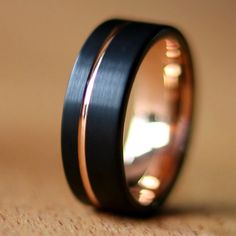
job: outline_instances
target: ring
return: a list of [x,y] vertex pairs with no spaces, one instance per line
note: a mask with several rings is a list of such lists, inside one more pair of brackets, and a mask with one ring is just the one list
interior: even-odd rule
[[73,193],[82,201],[100,208],[130,214],[142,214],[156,211],[163,203],[173,186],[179,173],[188,146],[192,120],[194,83],[192,62],[189,47],[183,35],[174,27],[163,25],[114,19],[106,21],[97,27],[87,39],[78,56],[71,74],[65,98],[62,120],[61,140],[62,148],[62,156],[65,174]]

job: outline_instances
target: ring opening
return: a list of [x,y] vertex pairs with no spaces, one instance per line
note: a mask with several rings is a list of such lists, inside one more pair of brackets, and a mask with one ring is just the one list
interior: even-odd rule
[[141,205],[149,205],[163,193],[167,190],[170,185],[175,178],[182,159],[183,154],[186,147],[191,119],[193,90],[192,89],[193,83],[191,63],[187,50],[181,41],[175,35],[171,34],[158,39],[150,48],[146,54],[138,70],[132,86],[127,107],[123,135],[123,158],[125,169],[125,173],[127,184],[132,195]]

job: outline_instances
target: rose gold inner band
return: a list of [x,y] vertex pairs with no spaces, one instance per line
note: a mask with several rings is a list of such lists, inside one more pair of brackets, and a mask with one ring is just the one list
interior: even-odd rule
[[179,39],[174,34],[166,34],[162,37],[159,37],[149,49],[142,61],[138,69],[129,98],[126,114],[124,131],[123,144],[124,153],[123,157],[127,184],[132,195],[141,205],[149,205],[164,193],[165,193],[175,178],[183,158],[183,153],[186,148],[191,120],[192,111],[193,83],[191,66],[187,51]]

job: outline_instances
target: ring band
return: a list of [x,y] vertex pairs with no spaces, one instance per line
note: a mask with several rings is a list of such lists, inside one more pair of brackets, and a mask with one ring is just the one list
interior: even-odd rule
[[62,154],[65,173],[69,184],[74,194],[82,201],[102,208],[119,212],[132,213],[146,213],[158,209],[169,193],[177,177],[184,158],[188,143],[191,125],[193,105],[193,74],[192,61],[187,43],[182,34],[175,28],[168,26],[122,20],[110,20],[99,25],[89,37],[82,48],[73,69],[66,93],[62,121]]

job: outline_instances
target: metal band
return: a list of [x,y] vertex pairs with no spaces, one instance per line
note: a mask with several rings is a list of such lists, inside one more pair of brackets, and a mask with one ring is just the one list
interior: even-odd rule
[[[69,184],[77,197],[94,205],[110,210],[128,213],[148,213],[158,208],[168,195],[176,179],[183,161],[187,147],[191,127],[193,96],[193,72],[191,58],[187,42],[179,31],[169,26],[127,21],[108,21],[97,28],[87,41],[82,50],[74,67],[66,95],[63,115],[62,130],[62,150],[64,167]],[[149,202],[143,195],[137,198],[129,182],[129,178],[134,179],[133,171],[134,167],[125,165],[123,157],[123,143],[125,120],[127,113],[127,108],[134,81],[141,64],[153,46],[164,38],[173,38],[182,48],[168,51],[168,57],[172,58],[182,53],[181,64],[186,82],[180,87],[181,95],[180,104],[173,108],[178,113],[171,129],[174,133],[171,145],[155,156],[154,161],[144,164],[154,164],[152,168],[145,167],[145,174],[139,175],[139,181],[135,181],[135,191],[141,193],[154,194]],[[146,184],[144,177],[149,177],[149,190]],[[147,173],[153,173],[161,178],[155,178]],[[174,68],[172,62],[172,68],[166,67],[169,71]],[[182,118],[187,119],[183,126]],[[167,174],[167,170],[171,170],[171,174]],[[169,158],[164,157],[168,152]],[[160,153],[164,156],[159,159]],[[157,159],[162,161],[161,166]],[[169,43],[168,47],[174,47]],[[157,167],[163,169],[157,171]],[[166,81],[171,86],[170,82]]]

